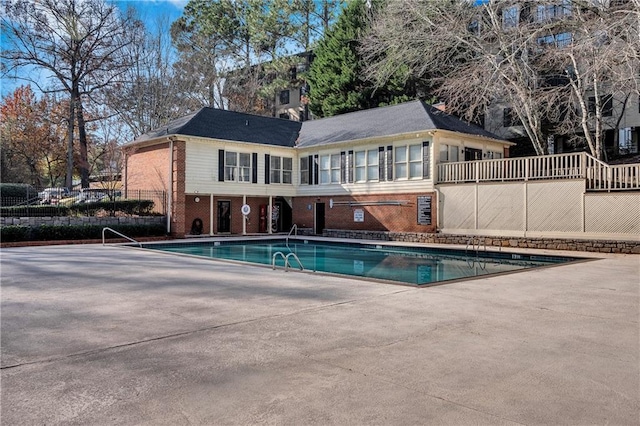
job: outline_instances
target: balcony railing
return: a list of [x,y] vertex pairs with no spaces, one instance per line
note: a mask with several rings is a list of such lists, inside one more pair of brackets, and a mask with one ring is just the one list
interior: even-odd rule
[[585,179],[587,190],[640,190],[640,164],[609,165],[585,153],[571,153],[554,155],[473,161],[438,164],[438,170],[437,183],[444,183],[518,181],[564,179]]

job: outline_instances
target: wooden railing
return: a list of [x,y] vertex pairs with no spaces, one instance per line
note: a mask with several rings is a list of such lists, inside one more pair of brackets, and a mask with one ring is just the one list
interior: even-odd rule
[[460,162],[438,164],[437,183],[444,183],[545,180],[556,179],[584,179],[588,190],[640,190],[640,164],[615,165],[611,166],[585,153],[571,153],[554,155]]

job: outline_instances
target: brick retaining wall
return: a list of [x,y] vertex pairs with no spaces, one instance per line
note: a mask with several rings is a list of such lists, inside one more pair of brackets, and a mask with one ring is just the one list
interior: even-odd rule
[[627,253],[640,254],[640,242],[630,241],[596,240],[545,238],[488,237],[464,235],[389,232],[379,231],[357,231],[330,229],[325,229],[323,233],[325,237],[407,242],[466,245],[471,238],[485,242],[487,246],[498,246],[516,248],[527,248],[593,252],[610,253]]
[[96,225],[100,226],[127,225],[143,225],[166,224],[166,217],[162,216],[128,217],[112,217],[108,216],[104,217],[75,217],[62,216],[58,217],[4,217],[0,218],[0,226],[8,226],[17,225],[35,227],[42,225],[67,226],[76,225]]

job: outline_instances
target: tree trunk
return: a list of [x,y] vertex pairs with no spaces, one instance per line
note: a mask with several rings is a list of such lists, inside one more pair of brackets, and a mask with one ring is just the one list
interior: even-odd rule
[[73,189],[73,151],[74,129],[75,107],[75,95],[72,93],[69,105],[68,128],[68,134],[67,157],[67,168],[66,173],[65,186],[71,190]]
[[89,174],[88,151],[88,147],[86,129],[86,124],[84,119],[82,102],[80,96],[78,96],[78,105],[76,109],[79,137],[80,156],[79,167],[82,188],[89,188]]

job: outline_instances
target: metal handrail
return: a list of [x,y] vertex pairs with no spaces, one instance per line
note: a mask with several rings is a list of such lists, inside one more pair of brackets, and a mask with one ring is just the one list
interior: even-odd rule
[[108,227],[104,227],[102,231],[102,241],[103,247],[105,244],[105,231],[110,231],[115,234],[128,240],[139,245],[139,247],[143,247],[141,243],[113,229]]
[[295,235],[297,238],[297,228],[298,230],[297,224],[293,224],[293,225],[288,234],[286,238],[286,244],[288,248],[288,242],[289,238],[294,231],[295,229]]

